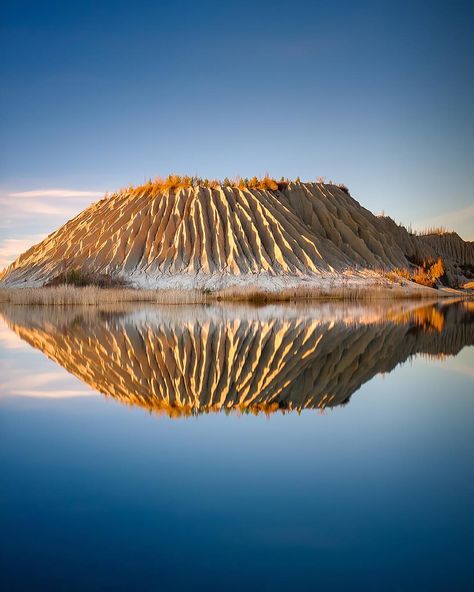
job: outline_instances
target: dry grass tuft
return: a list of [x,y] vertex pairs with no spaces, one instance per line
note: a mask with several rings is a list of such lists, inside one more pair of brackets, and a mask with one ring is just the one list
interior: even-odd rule
[[341,183],[336,186],[348,195],[350,195],[349,189],[348,188],[345,184]]
[[278,291],[266,291],[251,287],[234,287],[210,293],[209,299],[228,302],[246,302],[259,305],[282,302],[315,301],[327,301],[331,300],[344,301],[369,301],[389,299],[414,299],[433,298],[433,292],[421,290],[409,290],[400,286],[379,286],[370,285],[366,286],[342,286],[326,288],[303,286],[282,289]]
[[20,305],[87,305],[114,304],[132,302],[145,302],[165,304],[187,304],[202,303],[206,301],[202,292],[195,290],[142,290],[127,288],[115,289],[103,289],[96,286],[79,287],[68,285],[54,287],[5,289],[0,289],[0,302],[10,303]]
[[[301,183],[300,176],[293,180],[282,176],[279,181],[267,173],[262,177],[241,178],[243,177],[229,178],[227,177],[222,180],[203,178],[196,176],[192,176],[173,174],[164,177],[158,177],[143,184],[136,186],[131,185],[118,191],[110,196],[126,193],[134,197],[140,197],[144,195],[155,197],[160,194],[181,189],[203,187],[215,189],[220,186],[233,188],[242,190],[247,189],[255,189],[271,191],[281,191],[287,188],[290,183]],[[342,184],[336,185],[345,192],[349,193],[347,187]],[[324,184],[326,180],[322,177],[318,177],[317,183]],[[329,183],[333,184],[331,180]]]
[[125,288],[130,286],[129,282],[122,278],[109,274],[93,272],[76,268],[71,268],[59,274],[45,285],[45,287],[53,287],[66,285],[80,287],[93,286],[104,289],[119,288]]
[[433,227],[428,227],[422,230],[414,230],[410,229],[410,234],[417,236],[434,236],[432,235],[440,236],[451,233],[445,227],[441,226],[431,226]]
[[156,290],[148,290],[128,288],[113,288],[105,289],[94,286],[79,287],[72,285],[61,286],[36,288],[0,289],[0,303],[9,303],[19,305],[91,305],[108,304],[113,305],[121,303],[146,302],[158,304],[203,304],[215,302],[245,302],[257,305],[282,302],[345,300],[356,301],[354,300],[371,301],[388,299],[433,298],[432,291],[408,290],[401,286],[333,287],[329,288],[305,287],[288,288],[277,291],[267,291],[253,287],[234,287],[219,291],[166,289]]
[[389,272],[388,276],[392,279],[396,279],[401,277],[408,280],[427,287],[435,287],[439,282],[445,273],[445,269],[442,259],[438,258],[436,261],[430,260],[424,261],[413,270],[405,268],[399,268]]

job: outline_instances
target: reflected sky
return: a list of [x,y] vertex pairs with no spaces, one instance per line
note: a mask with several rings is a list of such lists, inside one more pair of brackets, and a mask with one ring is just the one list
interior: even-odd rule
[[[1,391],[0,402],[0,567],[5,590],[179,590],[200,589],[261,590],[471,590],[473,582],[470,561],[473,552],[474,436],[472,317],[455,307],[439,311],[444,320],[441,330],[436,316],[412,311],[309,309],[297,311],[278,308],[277,327],[302,321],[307,335],[315,324],[319,348],[331,333],[336,338],[327,351],[335,352],[341,343],[354,343],[354,335],[372,337],[357,360],[376,360],[368,373],[350,372],[352,389],[354,376],[364,379],[345,404],[256,414],[238,412],[170,416],[143,405],[125,404],[124,398],[100,395],[84,382],[25,341],[27,333],[55,339],[49,356],[59,359],[74,336],[76,359],[87,358],[92,329],[99,331],[97,316],[80,314],[82,324],[62,326],[63,342],[59,338],[59,320],[50,314],[4,310],[0,334]],[[151,326],[172,329],[197,320],[216,319],[215,311],[186,312],[174,317],[143,310],[103,316],[112,335]],[[256,320],[263,324],[275,321],[275,310],[254,309],[220,313],[222,321],[248,330]],[[340,355],[334,369],[334,392],[343,394],[348,373],[340,370],[346,358]],[[390,324],[392,330],[375,357],[366,355],[374,338],[380,343]],[[286,403],[295,401],[295,391],[287,389]],[[316,349],[309,357],[311,367],[318,363]],[[147,376],[135,370],[136,386]]]

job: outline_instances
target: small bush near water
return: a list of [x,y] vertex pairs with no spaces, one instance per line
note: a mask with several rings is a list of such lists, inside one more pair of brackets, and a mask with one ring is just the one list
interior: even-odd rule
[[62,285],[66,285],[80,287],[92,286],[105,289],[110,288],[123,288],[128,286],[130,284],[125,280],[108,274],[91,272],[78,269],[70,269],[61,273],[47,283],[45,287],[53,287]]
[[432,260],[423,261],[413,270],[403,268],[394,270],[394,276],[402,277],[421,285],[429,287],[435,287],[441,280],[445,274],[444,264],[440,257],[436,261]]

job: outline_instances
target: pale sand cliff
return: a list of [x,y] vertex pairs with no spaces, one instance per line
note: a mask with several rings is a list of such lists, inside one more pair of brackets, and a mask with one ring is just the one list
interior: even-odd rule
[[410,267],[410,262],[442,257],[451,285],[461,285],[466,279],[465,270],[474,265],[474,243],[465,242],[456,234],[415,236],[389,218],[375,216],[338,186],[318,183],[290,183],[285,188],[275,191],[222,186],[181,188],[156,194],[144,188],[141,192],[122,191],[91,206],[21,256],[0,274],[0,286],[5,287],[31,287],[42,286],[69,268],[122,277],[136,287],[217,290],[240,286],[276,290],[300,286],[326,288],[388,285],[394,283],[379,271]]
[[174,416],[214,411],[266,412],[326,408],[346,403],[354,392],[377,374],[389,372],[396,366],[415,355],[456,355],[465,345],[474,345],[474,324],[472,304],[466,302],[456,305],[437,306],[403,305],[361,307],[354,305],[282,308],[275,306],[257,308],[234,306],[124,308],[120,313],[88,307],[51,308],[2,305],[0,312],[5,321],[24,340],[94,389],[125,403]]

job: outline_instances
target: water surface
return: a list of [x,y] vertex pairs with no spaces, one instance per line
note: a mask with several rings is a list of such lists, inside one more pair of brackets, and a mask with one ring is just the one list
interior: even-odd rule
[[428,305],[394,303],[374,306],[341,305],[248,307],[240,306],[82,308],[4,306],[0,311],[0,362],[1,366],[0,431],[0,566],[4,590],[242,590],[471,590],[472,586],[474,451],[474,312],[472,304]]

